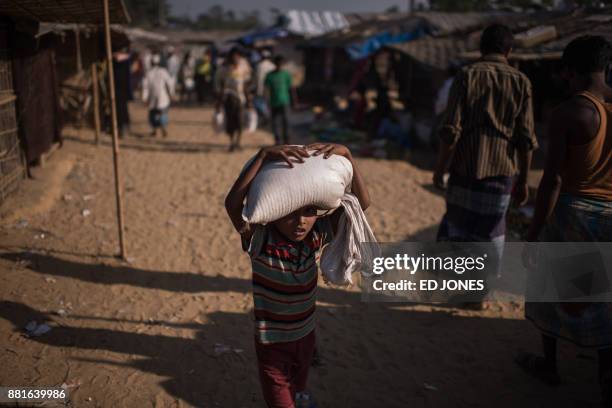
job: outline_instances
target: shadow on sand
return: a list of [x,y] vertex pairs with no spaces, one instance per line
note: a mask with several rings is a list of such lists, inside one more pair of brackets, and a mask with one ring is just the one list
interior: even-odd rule
[[[322,406],[451,407],[463,406],[490,407],[591,406],[598,388],[587,386],[595,374],[581,380],[590,394],[577,396],[571,388],[554,389],[541,386],[514,367],[511,356],[519,350],[538,347],[538,335],[525,321],[457,315],[450,311],[405,309],[403,305],[362,303],[359,293],[321,286],[319,291],[318,338],[325,365],[313,369],[310,383]],[[107,317],[69,316],[50,333],[26,340],[60,348],[120,353],[137,357],[120,362],[95,353],[90,357],[65,357],[70,359],[97,364],[127,367],[164,377],[160,384],[168,394],[195,406],[257,406],[262,403],[256,369],[250,313],[213,312],[206,315],[206,323],[138,322]],[[220,276],[209,276],[188,272],[179,273],[145,270],[130,267],[75,262],[48,255],[13,252],[0,254],[7,261],[30,260],[28,269],[46,275],[67,277],[103,285],[122,284],[151,289],[152,297],[159,289],[187,293],[234,292],[249,293],[252,287],[249,280]],[[196,331],[190,338],[102,328],[78,327],[71,319],[87,319],[122,324],[136,323]],[[31,320],[53,321],[56,317],[16,301],[0,301],[0,317],[10,322],[17,333]],[[212,351],[214,343],[230,343],[235,350],[219,356]],[[435,385],[435,392],[424,388],[424,383]],[[232,328],[232,339],[226,339],[228,327]],[[588,362],[594,373],[594,362]]]
[[[126,149],[149,152],[186,153],[228,152],[229,143],[210,143],[179,141],[172,141],[171,135],[167,138],[158,137],[154,138],[150,136],[150,133],[134,133],[133,136],[124,138],[120,140],[121,149]],[[84,144],[92,145],[96,145],[95,141],[65,134],[64,139]],[[103,135],[99,144],[103,146],[112,146],[111,138]],[[259,149],[265,145],[249,144],[241,143],[242,149]],[[221,136],[219,140],[228,141],[227,137]]]

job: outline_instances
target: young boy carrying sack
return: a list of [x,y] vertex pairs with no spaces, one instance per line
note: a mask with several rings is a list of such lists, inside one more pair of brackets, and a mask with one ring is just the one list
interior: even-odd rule
[[306,147],[283,145],[263,148],[245,169],[234,184],[225,201],[227,211],[235,228],[241,235],[243,247],[251,257],[255,322],[255,345],[262,390],[267,406],[277,408],[295,408],[296,396],[304,392],[315,346],[315,311],[318,274],[318,262],[323,246],[331,240],[342,212],[341,207],[327,217],[325,211],[312,205],[302,207],[281,218],[265,224],[250,225],[243,218],[243,207],[251,184],[265,164],[272,162],[285,162],[292,171],[299,170],[299,166],[309,157],[322,155],[326,159],[333,155],[339,155],[349,160],[353,167],[352,192],[357,198],[363,211],[369,206],[369,193],[347,147],[341,145],[317,143]]

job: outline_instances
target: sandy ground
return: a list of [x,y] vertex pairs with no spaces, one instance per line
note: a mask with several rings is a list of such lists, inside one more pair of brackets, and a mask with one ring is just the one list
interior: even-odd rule
[[[121,167],[125,184],[125,211],[129,262],[123,263],[112,257],[117,252],[111,151],[108,137],[96,148],[91,131],[65,130],[66,144],[4,208],[0,240],[0,385],[69,386],[74,407],[263,407],[256,370],[252,334],[249,262],[223,210],[223,197],[246,159],[273,139],[265,132],[245,136],[243,152],[227,154],[225,138],[210,131],[211,110],[180,108],[172,110],[169,139],[130,137],[122,144]],[[361,303],[358,289],[329,288],[320,282],[318,335],[325,365],[311,369],[310,388],[320,407],[593,407],[599,400],[594,353],[563,345],[560,371],[566,382],[556,389],[542,386],[518,370],[511,359],[518,351],[538,348],[539,334],[524,320],[522,306],[494,303],[481,313],[413,305]],[[381,241],[432,239],[445,205],[442,198],[430,188],[430,173],[404,162],[359,158],[374,203],[367,213],[373,229]],[[29,338],[23,335],[23,327],[32,320],[49,322],[53,330],[39,337]],[[148,133],[143,107],[132,106],[134,133]]]

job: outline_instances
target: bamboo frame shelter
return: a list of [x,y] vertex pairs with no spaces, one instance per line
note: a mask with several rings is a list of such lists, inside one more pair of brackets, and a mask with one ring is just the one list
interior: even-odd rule
[[125,247],[123,213],[122,190],[119,162],[119,150],[118,135],[114,88],[114,77],[112,59],[112,46],[110,26],[114,23],[119,24],[129,23],[129,17],[123,0],[57,0],[51,1],[29,0],[3,0],[0,4],[0,15],[5,15],[16,19],[31,20],[39,22],[50,22],[100,25],[104,27],[107,63],[109,68],[108,72],[111,103],[113,157],[116,200],[120,254],[123,259],[127,258]]
[[[51,1],[31,0],[3,0],[0,4],[0,14],[23,19],[34,20],[40,22],[50,22],[103,25],[105,21],[104,16],[104,0],[55,0]],[[123,0],[105,0],[108,2],[110,23],[124,24],[129,22],[129,16]]]

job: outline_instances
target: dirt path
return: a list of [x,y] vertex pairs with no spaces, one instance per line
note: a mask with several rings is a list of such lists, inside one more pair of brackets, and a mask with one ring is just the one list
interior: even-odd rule
[[[51,205],[39,207],[35,216],[26,211],[0,228],[0,385],[70,385],[75,407],[263,407],[256,370],[252,335],[249,263],[223,210],[223,197],[243,164],[260,146],[273,140],[264,132],[246,136],[243,152],[227,154],[225,138],[210,131],[211,110],[181,108],[172,111],[169,139],[129,138],[122,144],[121,161],[124,179],[129,263],[121,263],[111,256],[117,251],[111,153],[107,136],[100,147],[93,146],[91,132],[66,130],[66,144],[52,161],[70,160],[71,171],[49,188],[58,189]],[[318,333],[325,364],[312,370],[310,387],[322,407],[492,407],[590,406],[598,400],[593,353],[583,353],[576,359],[577,350],[566,346],[561,351],[569,360],[560,366],[567,383],[556,389],[543,388],[513,367],[513,353],[538,347],[538,334],[522,318],[522,307],[498,304],[481,313],[419,306],[361,303],[357,289],[339,290],[321,284]],[[429,188],[430,174],[403,162],[359,159],[374,202],[367,215],[380,241],[432,239],[444,208],[443,199]],[[31,320],[51,322],[52,331],[37,338],[25,338],[21,329]],[[146,134],[145,110],[132,105],[135,133]],[[12,207],[22,207],[29,197],[21,195]]]

